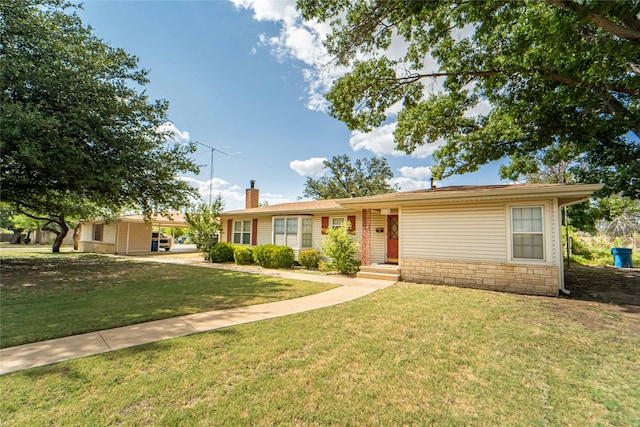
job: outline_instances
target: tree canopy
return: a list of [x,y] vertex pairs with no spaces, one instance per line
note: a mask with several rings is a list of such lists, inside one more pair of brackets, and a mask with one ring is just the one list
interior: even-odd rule
[[204,202],[194,206],[186,212],[185,217],[189,227],[188,232],[192,240],[202,252],[205,259],[209,258],[211,250],[216,241],[216,238],[222,229],[222,226],[218,218],[224,209],[224,204],[221,196],[219,194],[210,206]]
[[388,180],[394,177],[392,170],[385,159],[376,157],[357,159],[352,163],[348,155],[340,155],[324,161],[324,166],[328,170],[328,174],[317,179],[308,177],[305,184],[304,197],[320,200],[325,199],[348,198],[353,193],[358,196],[366,196],[397,191],[397,187],[389,184]]
[[[346,0],[298,0],[298,7],[305,19],[331,23],[332,31],[325,44],[338,65],[350,65],[351,71],[337,80],[327,95],[331,115],[346,123],[351,130],[369,131],[390,119],[390,107],[401,104],[394,136],[397,149],[410,153],[423,144],[444,140],[444,145],[436,151],[433,174],[436,179],[477,170],[482,164],[507,158],[511,160],[501,175],[512,178],[535,171],[540,153],[562,154],[580,181],[605,181],[607,192],[640,197],[640,2],[629,0],[610,1],[578,0],[465,1],[379,0],[353,2]],[[483,102],[491,106],[483,111]]]
[[17,211],[56,225],[58,236],[53,248],[56,252],[67,231],[68,218],[84,219],[116,212],[123,208],[140,210],[146,215],[164,213],[185,206],[196,193],[185,181],[177,179],[178,173],[199,170],[189,156],[196,148],[192,145],[166,144],[167,136],[157,130],[167,119],[168,102],[150,101],[143,90],[148,81],[148,71],[138,68],[138,59],[121,49],[112,47],[93,35],[91,28],[85,27],[75,12],[75,7],[61,0],[8,0],[1,3],[0,49],[1,155],[1,172],[2,200],[14,206]]

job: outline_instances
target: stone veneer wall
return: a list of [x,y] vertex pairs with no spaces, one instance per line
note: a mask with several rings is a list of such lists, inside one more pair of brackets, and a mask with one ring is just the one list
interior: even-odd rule
[[79,251],[81,252],[98,253],[111,254],[115,253],[115,246],[114,244],[98,242],[90,242],[81,241],[79,244]]
[[445,260],[408,259],[400,259],[402,279],[411,282],[453,285],[457,286],[525,294],[557,296],[559,288],[559,272],[558,267],[551,265],[538,265]]

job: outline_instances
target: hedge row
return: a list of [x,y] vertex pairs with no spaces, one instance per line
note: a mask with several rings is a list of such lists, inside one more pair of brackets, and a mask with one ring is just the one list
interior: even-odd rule
[[[247,246],[234,245],[226,242],[219,242],[214,245],[210,254],[210,261],[218,263],[234,261],[237,265],[247,265],[256,264],[266,268],[290,268],[294,266],[295,262],[295,255],[293,249],[287,246],[279,246],[270,244],[253,247]],[[317,250],[309,249],[300,252],[299,258],[301,265],[307,268],[317,268],[321,258],[320,254]]]

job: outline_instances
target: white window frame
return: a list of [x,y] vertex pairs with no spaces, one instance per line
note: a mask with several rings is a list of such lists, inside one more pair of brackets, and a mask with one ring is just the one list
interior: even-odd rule
[[[348,222],[348,218],[346,217],[331,217],[330,220],[330,228],[333,229],[341,227],[343,224]],[[337,220],[341,220],[340,223],[336,224],[334,221]]]
[[[103,242],[104,240],[104,223],[94,223],[92,227],[92,241],[96,241]],[[100,237],[98,238],[95,237]]]
[[[297,249],[313,247],[312,246],[303,246],[303,236],[306,234],[311,234],[311,245],[313,244],[313,218],[309,216],[280,216],[272,218],[272,243],[276,244],[276,235],[282,235],[286,245],[288,240],[287,236],[296,236],[296,241],[298,242],[295,246]],[[303,224],[305,220],[311,221],[311,233],[306,233],[303,232]],[[294,220],[297,222],[295,234],[289,231],[289,222]],[[283,231],[276,232],[276,221],[283,221],[284,226]]]
[[[232,239],[232,243],[242,245],[251,245],[252,239],[252,219],[248,220],[233,220]],[[239,231],[236,231],[236,226],[237,222],[241,224]],[[248,243],[243,243],[245,235],[248,235]],[[236,235],[239,235],[239,242],[236,242]],[[249,231],[245,230],[245,226],[248,222],[248,230]]]
[[[533,205],[515,205],[509,206],[509,254],[511,262],[545,262],[547,257],[546,241],[547,230],[545,214],[545,206],[542,204],[537,204]],[[514,253],[515,249],[514,238],[515,235],[540,235],[542,239],[542,258],[533,258],[515,257]],[[514,231],[514,209],[531,209],[533,208],[540,209],[541,219],[541,231],[528,232],[518,231]]]

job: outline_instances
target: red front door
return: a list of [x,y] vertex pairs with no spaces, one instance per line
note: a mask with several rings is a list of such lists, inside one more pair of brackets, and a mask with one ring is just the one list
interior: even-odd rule
[[398,215],[387,215],[387,262],[396,263],[398,262],[398,240],[399,236],[398,219]]

